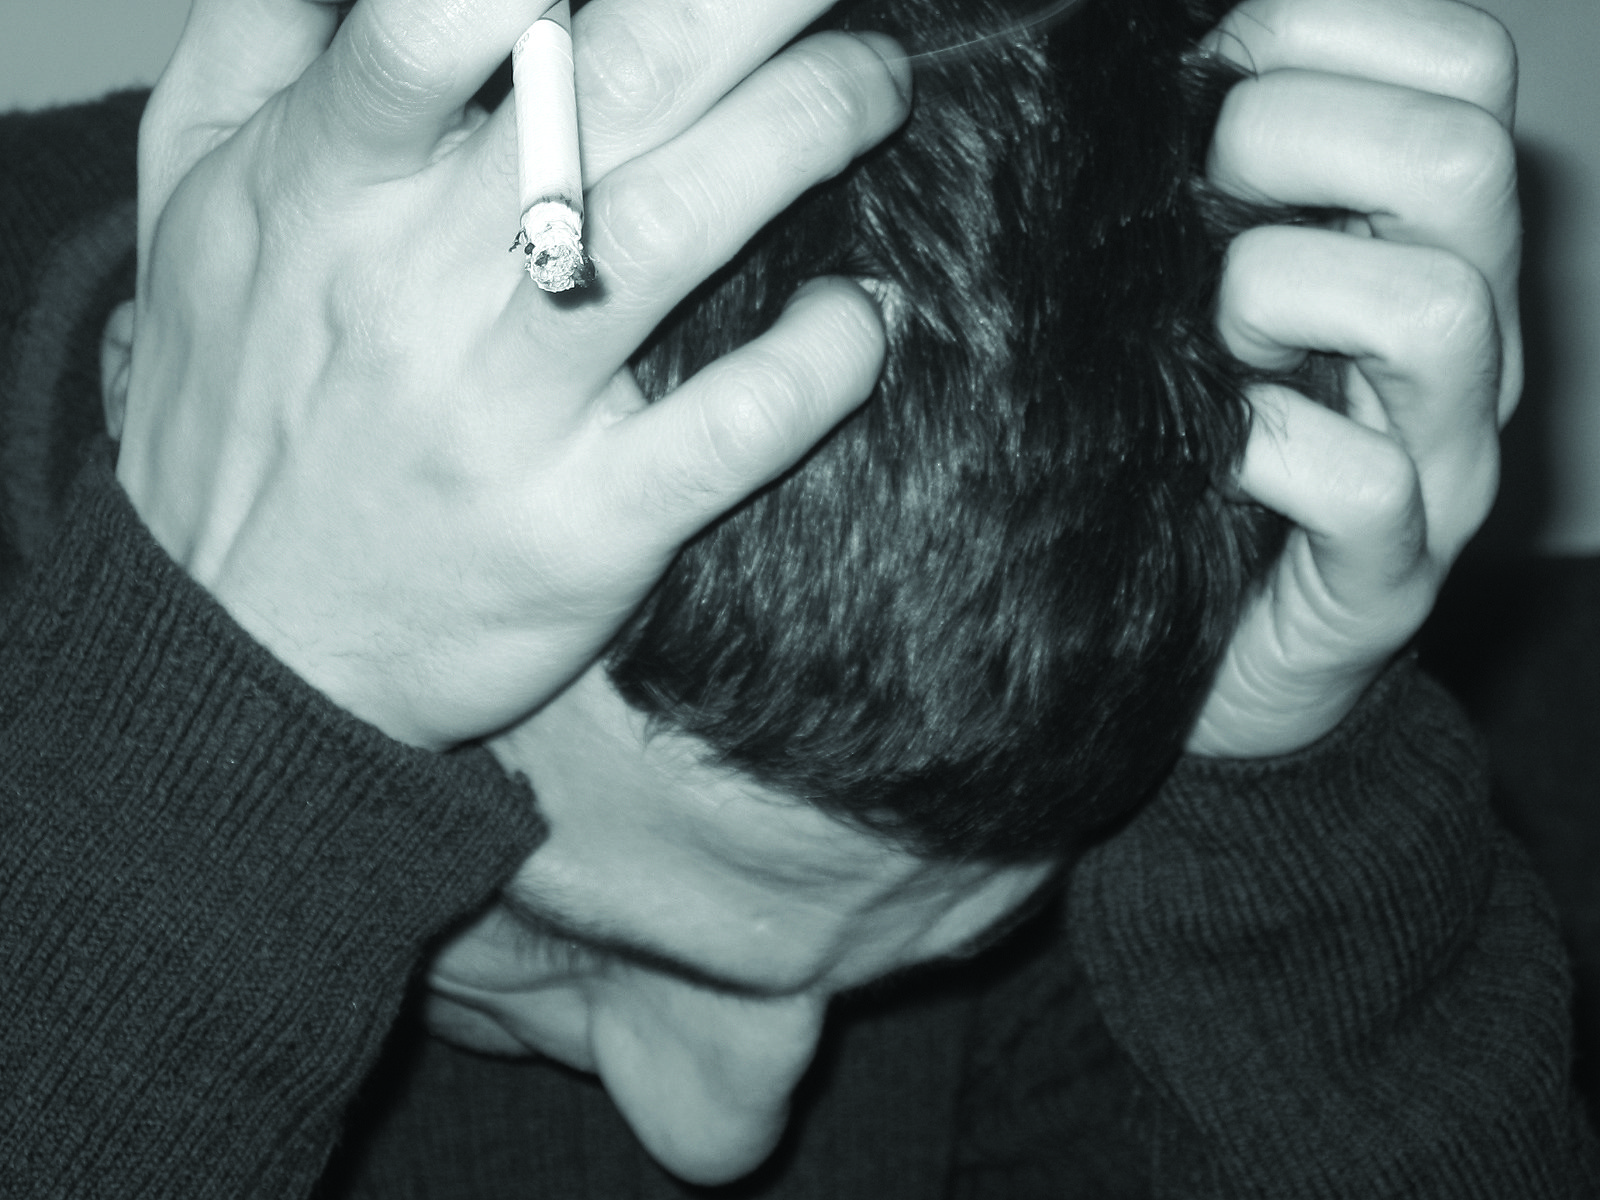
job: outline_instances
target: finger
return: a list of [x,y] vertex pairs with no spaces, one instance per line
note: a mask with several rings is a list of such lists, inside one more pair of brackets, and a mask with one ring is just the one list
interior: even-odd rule
[[608,453],[609,490],[654,552],[670,549],[698,532],[705,524],[789,468],[872,392],[880,372],[886,345],[877,307],[860,288],[846,280],[816,281],[800,291],[770,331],[703,370],[666,399],[613,426]]
[[1308,349],[1349,357],[1383,398],[1385,411],[1367,422],[1382,433],[1400,424],[1429,435],[1419,439],[1418,450],[1459,425],[1471,425],[1494,433],[1499,354],[1494,306],[1485,281],[1470,265],[1443,251],[1296,227],[1261,227],[1242,234],[1229,249],[1218,299],[1217,329],[1230,351],[1243,361],[1267,370],[1293,370]]
[[908,110],[910,77],[906,61],[893,41],[879,36],[826,33],[804,40],[764,66],[681,136],[650,155],[612,173],[588,197],[593,233],[591,252],[620,291],[650,299],[658,320],[682,295],[728,259],[756,232],[809,188],[835,175],[900,125]]
[[1192,753],[1249,757],[1284,753],[1308,744],[1340,721],[1381,665],[1417,628],[1429,609],[1439,570],[1425,553],[1425,515],[1409,460],[1394,442],[1279,386],[1251,388],[1252,428],[1237,483],[1245,494],[1296,524],[1263,589],[1251,602],[1217,671],[1212,690],[1187,745]]
[[1366,407],[1358,401],[1351,415],[1399,441],[1415,463],[1428,516],[1430,544],[1450,558],[1478,527],[1492,502],[1498,475],[1496,406],[1500,344],[1493,303],[1484,280],[1467,263],[1439,250],[1354,238],[1322,230],[1269,227],[1246,232],[1230,248],[1218,305],[1218,330],[1228,348],[1244,361],[1272,370],[1291,368],[1304,347],[1350,357],[1375,402]]
[[[709,0],[663,5],[650,0],[596,0],[573,15],[574,59],[583,138],[586,183],[674,137],[829,7],[831,0],[713,2]],[[341,162],[352,152],[386,160],[421,162],[454,124],[456,114],[550,0],[481,0],[419,13],[419,0],[368,0],[354,12],[334,52],[318,103],[345,117],[337,125]]]
[[1454,0],[1247,0],[1231,11],[1208,40],[1208,45],[1249,72],[1260,75],[1283,69],[1298,69],[1350,76],[1453,98],[1484,108],[1509,129],[1514,115],[1517,81],[1517,59],[1514,44],[1503,26],[1490,14]]
[[1334,208],[1366,214],[1373,233],[1384,239],[1440,248],[1467,261],[1489,282],[1502,335],[1502,381],[1497,405],[1502,420],[1510,415],[1521,388],[1521,348],[1517,283],[1521,244],[1514,147],[1507,132],[1480,108],[1455,100],[1327,75],[1286,71],[1241,84],[1230,93],[1219,121],[1208,170],[1221,189],[1253,200]]
[[1254,423],[1236,484],[1244,494],[1292,521],[1305,534],[1316,579],[1299,580],[1306,595],[1338,609],[1327,614],[1334,625],[1415,573],[1426,557],[1426,517],[1413,462],[1394,441],[1343,418],[1286,388],[1264,385],[1251,390]]
[[180,82],[197,118],[216,124],[236,127],[253,114],[266,99],[293,83],[328,44],[337,25],[337,5],[331,0],[196,0],[165,76]]
[[[909,76],[896,45],[878,36],[825,33],[798,43],[756,72],[680,138],[608,175],[587,197],[586,246],[598,265],[604,301],[587,310],[562,313],[564,321],[584,320],[584,343],[608,376],[687,293],[730,259],[746,241],[813,185],[834,175],[897,127],[907,113]],[[524,287],[514,302],[535,326],[551,311],[547,296]],[[493,229],[503,230],[506,215],[500,209]]]
[[326,47],[337,23],[334,6],[309,0],[196,0],[173,56],[153,94],[141,127],[139,196],[142,234],[165,207],[175,186],[203,156],[253,116],[268,99],[295,81]]
[[[587,185],[680,133],[747,73],[765,62],[769,51],[786,40],[799,18],[789,6],[716,3],[700,8],[646,4],[643,24],[633,10],[643,0],[599,0],[579,10],[574,48],[580,65],[579,93],[583,167]],[[472,225],[472,239],[497,246],[507,228],[514,228],[519,135],[513,104],[502,104],[475,138],[463,160],[463,178],[452,217],[458,226]],[[910,90],[910,70],[902,52],[885,38],[868,38],[885,62],[870,62],[868,70],[879,77],[886,66],[900,93]],[[804,120],[817,97],[796,92],[796,115]],[[739,110],[718,114],[717,122],[743,128]],[[585,60],[595,78],[586,84],[580,74]],[[772,21],[774,6],[789,20]]]
[[519,36],[550,6],[553,0],[360,0],[325,54],[306,74],[303,87],[295,90],[296,115],[305,128],[316,129],[321,167],[351,179],[388,178],[413,172],[431,160],[441,139],[457,127],[466,104],[509,53]]
[[574,15],[574,60],[582,130],[586,185],[684,131],[726,93],[795,37],[832,4],[832,0],[805,0],[781,4],[751,0],[692,0],[666,5],[650,0],[594,0]]

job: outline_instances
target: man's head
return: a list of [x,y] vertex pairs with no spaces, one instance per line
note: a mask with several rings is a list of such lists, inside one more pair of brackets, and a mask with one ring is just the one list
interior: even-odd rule
[[982,41],[1017,15],[1016,1],[875,0],[847,8],[846,23],[896,33],[912,50],[964,46],[919,65],[916,107],[903,132],[837,182],[819,189],[767,231],[737,265],[690,302],[638,364],[645,390],[657,395],[766,326],[803,279],[828,272],[859,277],[880,297],[890,332],[889,362],[876,396],[798,470],[691,544],[617,642],[608,662],[618,689],[639,709],[706,742],[730,767],[926,853],[1024,861],[1063,855],[1150,793],[1176,756],[1252,576],[1266,556],[1261,523],[1213,489],[1240,454],[1247,422],[1235,375],[1211,337],[1211,299],[1222,256],[1192,185],[1210,133],[1203,77],[1181,63],[1207,21],[1178,0],[1078,4],[1055,30]]
[[[1246,422],[1235,376],[1210,337],[1210,302],[1221,256],[1192,188],[1209,125],[1183,55],[1207,23],[1176,0],[1086,0],[1059,28],[1002,37],[926,62],[909,128],[869,160],[807,198],[675,316],[637,366],[654,396],[766,326],[802,279],[827,272],[855,275],[881,299],[891,339],[880,393],[796,471],[689,545],[606,659],[493,748],[532,782],[550,833],[501,902],[448,946],[433,966],[430,1017],[439,1033],[489,1052],[540,1052],[598,1074],[647,1147],[675,1172],[709,1182],[753,1168],[774,1143],[832,995],[915,963],[966,953],[1038,892],[1085,839],[1146,797],[1175,757],[1265,545],[1253,518],[1214,491],[1242,448]],[[875,0],[845,10],[847,24],[897,33],[914,51],[959,44],[1003,28],[1017,13],[967,0]]]

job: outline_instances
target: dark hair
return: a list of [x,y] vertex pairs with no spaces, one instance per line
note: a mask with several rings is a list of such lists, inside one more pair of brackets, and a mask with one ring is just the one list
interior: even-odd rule
[[[881,281],[891,348],[876,395],[797,469],[690,543],[612,647],[610,675],[631,704],[708,743],[718,760],[927,855],[1024,860],[1069,853],[1096,829],[1132,810],[1171,768],[1252,583],[1282,539],[1277,523],[1217,492],[1241,455],[1248,428],[1242,370],[1216,343],[1211,320],[1225,237],[1197,180],[1228,73],[1193,49],[1222,6],[1169,0],[1084,0],[1052,28],[1023,27],[921,66],[914,112],[904,131],[844,176],[809,194],[678,312],[636,366],[652,399],[769,325],[801,280],[830,272]],[[994,0],[873,0],[846,7],[841,24],[890,31],[915,51],[985,38],[1018,16]]]

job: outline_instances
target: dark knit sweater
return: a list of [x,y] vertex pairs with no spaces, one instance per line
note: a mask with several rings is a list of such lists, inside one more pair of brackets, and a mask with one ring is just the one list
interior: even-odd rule
[[[538,843],[533,798],[480,752],[433,756],[396,745],[332,707],[249,640],[152,542],[116,486],[99,424],[94,349],[106,311],[128,286],[135,96],[100,106],[0,120],[0,425],[7,602],[0,668],[0,1196],[65,1196],[657,1197],[693,1194],[651,1165],[595,1084],[545,1064],[485,1060],[429,1041],[406,1013],[407,991],[428,944],[488,895]],[[1402,664],[1331,737],[1294,757],[1260,764],[1183,762],[1153,805],[1077,865],[1060,907],[974,967],[845,1001],[802,1093],[793,1135],[768,1167],[730,1194],[781,1197],[1573,1197],[1596,1193],[1593,1146],[1569,1090],[1568,976],[1551,909],[1521,856],[1489,819],[1483,756],[1443,692]]]

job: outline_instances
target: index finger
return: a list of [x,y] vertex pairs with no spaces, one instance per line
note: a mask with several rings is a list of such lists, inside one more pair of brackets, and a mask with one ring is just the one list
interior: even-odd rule
[[1492,15],[1455,0],[1247,0],[1229,13],[1207,40],[1208,47],[1257,76],[1284,69],[1300,69],[1353,77],[1461,100],[1486,110],[1509,130],[1514,117],[1517,85],[1517,60],[1514,44],[1504,27]]

